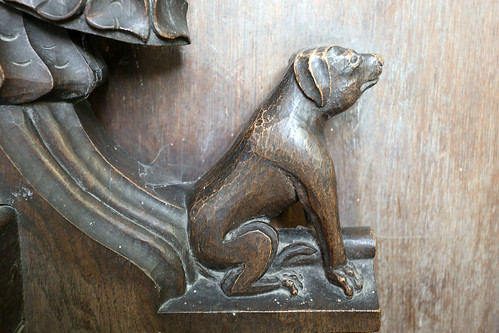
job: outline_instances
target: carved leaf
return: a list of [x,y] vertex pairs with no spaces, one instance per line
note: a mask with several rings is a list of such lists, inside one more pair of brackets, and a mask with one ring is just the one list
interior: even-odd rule
[[186,19],[186,15],[188,6],[187,2],[180,0],[150,0],[151,2],[153,27],[157,35],[163,38],[172,39],[181,37],[182,38],[189,39],[189,34]]
[[148,39],[150,27],[149,26],[149,15],[148,0],[89,0],[85,10],[85,14],[87,23],[95,28],[109,30],[119,30],[131,33],[141,38],[144,42]]
[[54,80],[54,85],[53,89],[46,97],[59,100],[72,99],[84,97],[88,96],[93,89],[101,82],[102,78],[94,72],[83,56],[84,50],[78,49],[70,38],[66,30],[25,16],[24,21],[27,34],[33,48],[38,54],[49,69]]
[[25,6],[34,11],[39,15],[44,18],[53,21],[57,21],[66,20],[80,13],[85,2],[84,0],[4,0],[8,2],[13,2]]
[[0,5],[0,42],[0,66],[2,67],[4,78],[2,87],[0,91],[0,103],[9,103],[18,104],[32,101],[50,92],[53,86],[53,80],[50,71],[37,54],[32,48],[28,39],[23,22],[22,14],[1,4]]
[[[187,4],[184,0],[0,0],[0,3],[13,7],[36,17],[45,19],[65,28],[118,40],[129,43],[163,46],[170,45],[184,45],[190,43],[188,29],[186,20]],[[151,28],[155,33],[151,34]]]

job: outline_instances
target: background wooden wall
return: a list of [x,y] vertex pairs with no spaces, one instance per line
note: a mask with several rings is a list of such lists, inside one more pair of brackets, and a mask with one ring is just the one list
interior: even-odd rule
[[[116,141],[147,168],[169,169],[178,178],[189,180],[200,176],[213,164],[281,75],[290,56],[299,49],[312,45],[334,43],[364,52],[379,52],[385,59],[384,72],[378,84],[367,92],[349,111],[331,120],[326,128],[330,151],[335,162],[338,180],[340,213],[343,225],[370,225],[376,230],[378,250],[376,260],[377,284],[383,315],[382,332],[498,332],[499,178],[499,1],[378,0],[374,1],[224,1],[206,1],[190,0],[188,18],[193,45],[169,49],[146,49],[109,42],[105,53],[109,66],[109,81],[92,96],[91,101],[98,118]],[[21,225],[22,247],[25,260],[25,294],[28,331],[170,331],[186,329],[172,317],[156,316],[151,282],[135,268],[89,239],[65,222],[26,186],[12,176],[6,183],[20,191],[2,194],[18,201],[28,217]],[[2,157],[3,174],[16,174],[6,159]]]

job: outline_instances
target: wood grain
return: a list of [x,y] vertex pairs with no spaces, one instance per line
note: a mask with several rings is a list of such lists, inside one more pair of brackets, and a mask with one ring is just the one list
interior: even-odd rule
[[[91,101],[98,118],[117,142],[152,171],[156,167],[170,170],[175,177],[186,180],[198,178],[213,165],[282,73],[292,53],[304,47],[332,42],[364,52],[378,52],[385,59],[384,72],[377,86],[365,93],[354,108],[327,124],[329,148],[334,161],[338,180],[338,201],[342,226],[371,225],[377,234],[377,285],[383,315],[382,332],[496,332],[498,326],[497,285],[499,243],[498,216],[499,196],[499,75],[496,64],[498,57],[499,3],[492,1],[364,1],[360,2],[315,0],[291,3],[283,1],[221,1],[205,2],[190,0],[188,17],[193,45],[171,49],[147,49],[106,42],[110,81],[92,95]],[[109,331],[183,332],[203,329],[206,318],[200,316],[191,322],[169,315],[157,315],[152,283],[136,268],[94,242],[71,226],[23,182],[17,172],[2,153],[1,162],[0,198],[20,211],[21,248],[24,260],[26,328],[28,332]],[[218,326],[245,329],[248,319],[228,317]]]

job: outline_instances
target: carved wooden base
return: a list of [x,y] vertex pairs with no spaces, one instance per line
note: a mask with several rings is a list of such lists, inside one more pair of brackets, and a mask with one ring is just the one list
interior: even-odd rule
[[[350,299],[346,298],[343,290],[326,280],[319,254],[308,265],[292,266],[273,272],[272,266],[266,276],[274,276],[282,280],[289,279],[294,281],[299,293],[294,297],[285,287],[274,292],[247,297],[226,297],[215,279],[201,278],[181,297],[168,301],[161,306],[159,313],[170,316],[174,314],[187,322],[191,316],[206,323],[208,332],[210,323],[215,323],[218,327],[221,323],[231,330],[250,329],[260,332],[273,331],[328,332],[372,332],[380,330],[381,316],[374,277],[373,263],[375,250],[374,237],[370,228],[344,228],[343,233],[347,254],[363,278],[364,286],[361,292]],[[315,243],[311,230],[304,228],[279,230],[280,250],[296,240]]]
[[329,332],[375,332],[379,330],[380,324],[380,314],[379,309],[375,312],[370,312],[357,310],[351,311],[339,310],[305,311],[289,311],[283,310],[279,311],[257,312],[201,312],[186,314],[170,314],[166,315],[171,322],[179,322],[186,323],[186,332],[296,332],[306,333]]

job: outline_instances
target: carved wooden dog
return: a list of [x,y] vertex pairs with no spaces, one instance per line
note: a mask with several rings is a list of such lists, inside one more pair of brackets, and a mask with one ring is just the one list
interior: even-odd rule
[[342,287],[347,296],[352,296],[355,289],[362,289],[362,282],[353,265],[346,258],[340,227],[336,196],[336,183],[333,163],[327,149],[323,132],[324,123],[327,119],[348,109],[365,91],[377,82],[383,62],[380,56],[372,54],[359,54],[352,50],[336,46],[330,46],[305,50],[297,54],[292,60],[281,81],[251,118],[231,147],[220,160],[196,185],[188,204],[189,223],[188,228],[192,250],[200,262],[208,268],[229,270],[220,284],[226,295],[249,295],[273,290],[280,287],[280,281],[261,278],[276,256],[278,244],[278,232],[267,222],[295,202],[300,201],[305,209],[308,220],[315,228],[323,258],[326,275],[331,282]]

